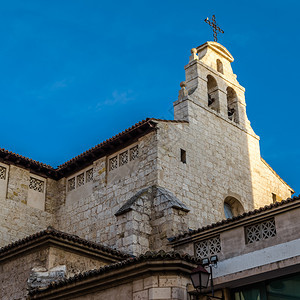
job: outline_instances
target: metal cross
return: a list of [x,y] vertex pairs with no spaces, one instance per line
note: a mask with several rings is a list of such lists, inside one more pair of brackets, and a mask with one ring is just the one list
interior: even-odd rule
[[212,22],[208,19],[210,18],[206,18],[204,21],[209,24],[212,28],[214,33],[213,32],[214,40],[216,43],[217,41],[217,36],[218,32],[217,31],[221,32],[219,33],[224,33],[224,31],[217,26],[215,18],[215,15],[213,15],[212,18]]

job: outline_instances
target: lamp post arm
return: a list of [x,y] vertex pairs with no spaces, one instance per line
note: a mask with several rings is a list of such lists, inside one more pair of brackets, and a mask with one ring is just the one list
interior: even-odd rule
[[211,289],[212,295],[214,298],[214,291],[213,278],[212,269],[212,265],[210,262],[209,266],[210,270],[211,282]]

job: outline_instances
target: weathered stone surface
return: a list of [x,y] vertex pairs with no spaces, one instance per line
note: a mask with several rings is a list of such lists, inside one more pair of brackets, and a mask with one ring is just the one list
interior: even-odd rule
[[61,266],[57,266],[47,271],[46,268],[42,267],[37,267],[32,269],[31,271],[27,282],[29,291],[30,290],[35,289],[42,289],[48,286],[50,283],[60,281],[58,280],[63,280],[66,276],[66,267],[67,266],[63,265]]

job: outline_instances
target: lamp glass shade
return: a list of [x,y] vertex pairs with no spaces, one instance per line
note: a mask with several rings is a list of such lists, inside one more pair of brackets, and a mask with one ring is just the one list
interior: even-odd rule
[[210,275],[210,274],[205,268],[200,265],[197,268],[192,271],[191,277],[192,283],[195,289],[198,289],[207,288]]

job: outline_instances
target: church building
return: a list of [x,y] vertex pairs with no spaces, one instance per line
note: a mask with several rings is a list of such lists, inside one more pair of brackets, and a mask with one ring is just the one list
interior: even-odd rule
[[200,293],[192,285],[190,275],[198,265],[217,257],[212,273],[215,296],[225,300],[288,299],[300,299],[300,240],[300,197],[291,198],[294,191],[271,167],[260,155],[260,139],[253,130],[246,114],[245,89],[239,84],[231,66],[234,59],[227,49],[217,42],[208,42],[193,49],[185,69],[186,80],[181,82],[178,98],[174,103],[174,120],[147,118],[55,168],[0,148],[0,274],[0,299],[178,299],[206,299],[211,292],[210,286]]

